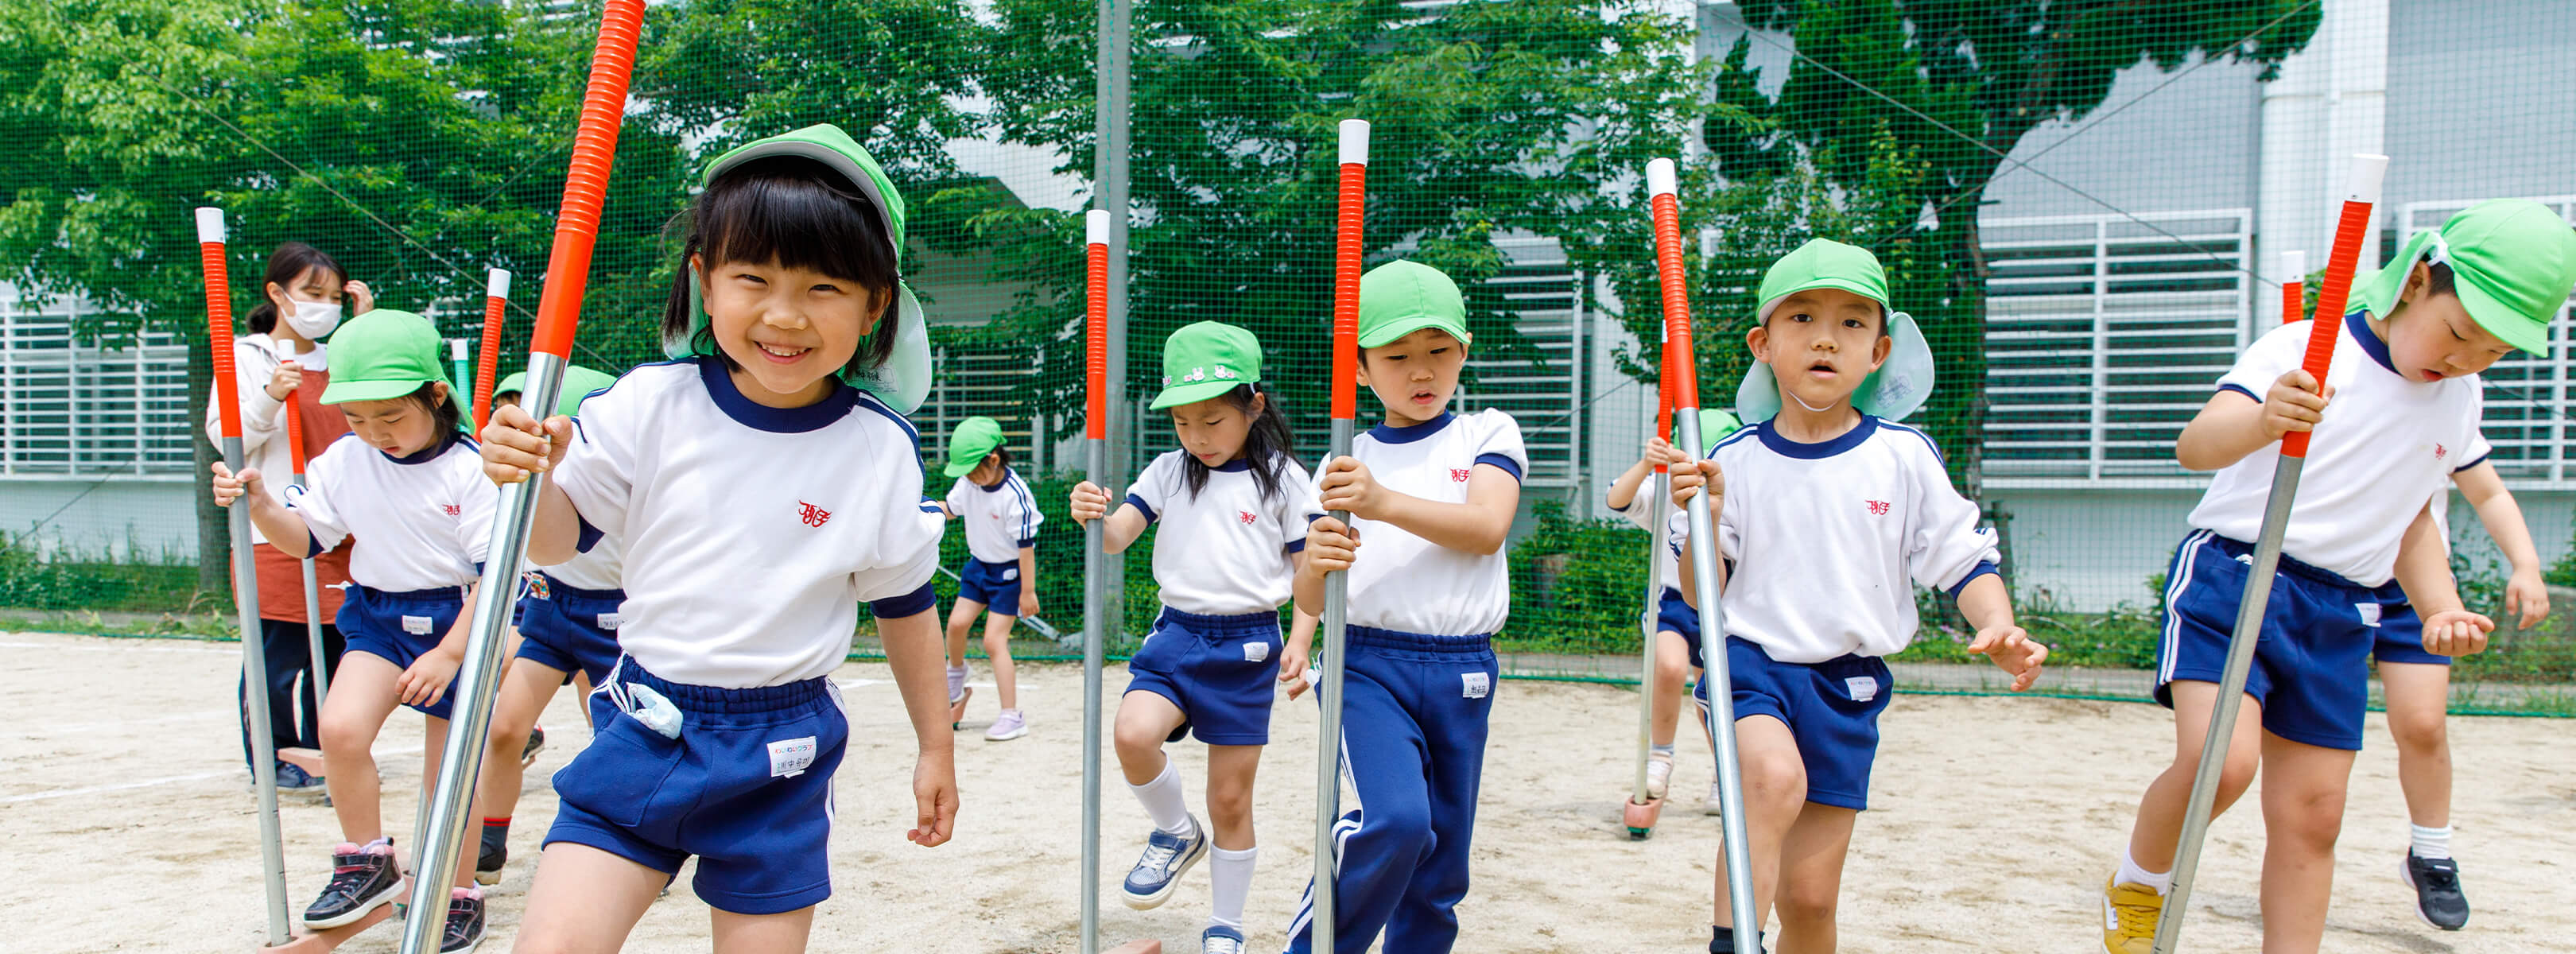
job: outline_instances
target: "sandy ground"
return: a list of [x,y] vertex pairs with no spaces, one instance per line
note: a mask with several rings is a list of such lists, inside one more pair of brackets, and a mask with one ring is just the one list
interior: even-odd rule
[[[0,750],[0,908],[17,914],[0,949],[12,951],[243,951],[260,941],[257,827],[229,704],[237,656],[231,645],[0,633],[0,680],[13,717]],[[2098,889],[2121,844],[2136,796],[2168,746],[2170,718],[2151,706],[2086,701],[1903,696],[1887,712],[1871,812],[1861,817],[1843,891],[1845,951],[2097,951]],[[849,664],[839,672],[854,719],[853,748],[840,776],[835,895],[819,913],[816,951],[1069,952],[1077,949],[1080,672],[1065,666],[1027,666],[1021,688],[1035,727],[1025,740],[986,744],[978,731],[993,713],[990,689],[980,690],[957,745],[965,807],[956,842],[931,850],[906,843],[913,744],[883,665]],[[1636,696],[1623,688],[1510,681],[1498,689],[1461,951],[1700,951],[1706,943],[1718,820],[1696,812],[1710,775],[1703,742],[1686,736],[1674,807],[1652,841],[1628,842],[1617,823],[1631,765]],[[2467,931],[2448,935],[2421,925],[2394,875],[2406,832],[2392,748],[2376,715],[2355,778],[2326,949],[2340,952],[2559,951],[2576,928],[2568,886],[2576,867],[2576,720],[2456,719],[2460,841],[2476,915]],[[1266,844],[1250,905],[1255,949],[1274,950],[1310,867],[1313,716],[1303,705],[1283,707],[1257,810]],[[2217,824],[2193,911],[2192,949],[2255,951],[2259,819],[2242,811]],[[542,781],[587,739],[567,693],[547,715],[552,744],[531,776],[506,880],[496,888],[488,950],[507,950],[553,798]],[[1133,913],[1109,898],[1101,919],[1112,940],[1157,937],[1176,952],[1193,951],[1208,897],[1203,866],[1163,910]],[[292,906],[299,911],[321,884],[335,825],[327,807],[289,802],[283,813]],[[639,951],[703,950],[707,914],[686,889],[651,910],[628,946]],[[406,824],[414,811],[421,720],[404,715],[379,744],[390,818]],[[1143,817],[1111,768],[1107,779],[1103,883],[1111,889],[1141,843]],[[1204,751],[1187,742],[1173,748],[1195,793]],[[394,951],[395,932],[381,926],[343,949]]]

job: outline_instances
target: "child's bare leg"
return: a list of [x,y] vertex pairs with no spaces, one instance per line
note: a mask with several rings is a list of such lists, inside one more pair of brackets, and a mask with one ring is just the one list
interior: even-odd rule
[[325,702],[320,725],[328,791],[345,840],[363,845],[382,836],[381,783],[371,748],[384,723],[399,703],[395,685],[401,670],[386,659],[367,652],[351,652],[343,656]]
[[1650,741],[1657,746],[1674,745],[1685,679],[1692,665],[1687,644],[1680,634],[1664,630],[1655,636],[1658,641],[1652,690]]
[[2385,689],[2388,723],[2399,754],[2399,777],[2412,824],[2426,828],[2449,828],[2453,781],[2452,760],[2447,738],[2446,713],[2450,668],[2439,664],[2381,662],[2377,670]]
[[1252,806],[1255,778],[1263,747],[1248,745],[1210,745],[1207,802],[1215,848],[1238,852],[1256,846]]
[[960,598],[954,602],[947,623],[946,635],[948,654],[948,665],[955,667],[964,665],[967,639],[976,617],[986,610],[985,604]]
[[[2130,857],[2149,872],[2170,872],[2196,772],[2213,714],[2219,686],[2210,682],[2178,681],[2171,683],[2176,737],[2175,758],[2144,792],[2134,826],[2129,847]],[[2226,810],[2251,785],[2263,748],[2261,704],[2248,696],[2240,708],[2212,810],[2212,819]]]
[[1015,667],[1009,648],[1009,636],[1017,618],[992,611],[986,618],[984,642],[996,686],[999,705],[1001,709],[1017,709]]
[[2345,795],[2356,752],[2310,746],[2266,733],[2261,741],[2266,780],[2262,800],[2266,839],[2260,906],[2267,954],[2302,954],[2319,950],[2331,893],[2334,851],[2345,806]]
[[478,790],[484,808],[478,817],[508,818],[513,812],[524,782],[524,771],[519,758],[542,710],[562,683],[563,672],[530,659],[513,659],[496,695],[490,726],[489,741],[481,769]]
[[1836,948],[1839,886],[1857,814],[1855,810],[1807,801],[1782,843],[1775,907],[1781,927],[1775,954],[1831,954]]
[[587,728],[595,732],[597,727],[592,724],[590,708],[586,701],[591,693],[596,689],[586,672],[573,674],[574,686],[579,694],[576,698],[582,702],[575,707],[581,714]]
[[611,954],[622,948],[631,929],[670,879],[669,875],[594,847],[568,842],[557,842],[544,849],[513,950],[522,954]]
[[[423,755],[422,788],[420,795],[424,825],[434,825],[436,821],[428,818],[427,807],[432,804],[449,728],[449,720],[436,717],[427,717]],[[452,887],[469,888],[476,886],[473,878],[477,852],[473,849],[474,841],[470,838],[461,842],[457,857],[457,872]],[[474,792],[469,792],[466,813],[470,833],[481,818]],[[415,840],[426,839],[426,833],[417,831],[413,833]],[[424,850],[426,845],[414,845],[415,853]]]
[[[1806,773],[1794,738],[1786,724],[1767,714],[1740,718],[1735,725],[1746,816],[1746,825],[1757,916],[1767,921],[1780,870],[1781,844],[1806,803]],[[1727,873],[1722,854],[1716,867],[1714,924],[1723,927],[1733,925]]]
[[1135,691],[1124,694],[1113,723],[1113,743],[1123,776],[1130,786],[1145,785],[1158,778],[1169,761],[1161,748],[1172,731],[1182,724],[1184,716],[1167,698],[1150,691]]
[[796,954],[806,949],[816,908],[810,906],[796,911],[765,915],[746,915],[710,909],[714,949],[717,954]]

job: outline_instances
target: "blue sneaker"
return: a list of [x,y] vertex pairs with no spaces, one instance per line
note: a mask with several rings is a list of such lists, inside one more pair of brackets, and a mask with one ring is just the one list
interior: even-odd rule
[[1246,954],[1247,948],[1244,935],[1236,929],[1222,926],[1211,926],[1202,933],[1202,954]]
[[276,784],[281,795],[313,797],[325,794],[327,790],[324,778],[311,775],[297,765],[281,761],[276,767]]
[[1205,827],[1191,816],[1192,833],[1187,839],[1166,834],[1158,829],[1150,833],[1146,848],[1121,885],[1123,900],[1130,908],[1142,910],[1158,907],[1173,893],[1181,876],[1208,853],[1210,840]]

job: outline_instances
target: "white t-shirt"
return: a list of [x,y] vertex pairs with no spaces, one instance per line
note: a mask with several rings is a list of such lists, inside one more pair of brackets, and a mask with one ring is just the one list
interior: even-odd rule
[[[2428,382],[2406,380],[2393,370],[2385,346],[2356,311],[2341,329],[2326,383],[2336,392],[2315,430],[2284,541],[2284,554],[2366,587],[2390,581],[2403,531],[2457,470],[2482,460],[2481,385],[2476,374]],[[2257,540],[2278,457],[2277,445],[2269,445],[2216,472],[2204,497],[2188,517],[2189,525],[2242,541]],[[2311,322],[2279,326],[2255,341],[2218,383],[2219,390],[2236,390],[2259,402],[2279,377],[2302,364]]]
[[863,391],[840,384],[824,401],[798,409],[770,408],[743,398],[718,357],[639,366],[582,405],[575,443],[554,477],[589,528],[624,545],[621,647],[647,670],[674,682],[732,689],[776,685],[826,675],[843,662],[851,643],[859,601],[871,601],[881,618],[926,610],[944,519],[922,496],[917,434],[903,418]]
[[559,565],[536,567],[560,583],[586,590],[622,590],[622,549],[617,538],[603,535],[586,550],[576,553],[572,559]]
[[[1614,511],[1636,526],[1651,533],[1656,529],[1652,524],[1655,505],[1654,494],[1655,482],[1651,471],[1648,478],[1640,483],[1628,506]],[[1679,579],[1678,560],[1672,547],[1656,548],[1656,558],[1664,593],[1678,593],[1680,584]]]
[[1249,462],[1240,459],[1209,471],[1204,487],[1193,497],[1184,480],[1192,459],[1185,450],[1173,450],[1155,458],[1131,486],[1124,501],[1160,526],[1153,563],[1162,603],[1175,610],[1202,615],[1237,615],[1275,611],[1292,596],[1294,564],[1291,555],[1304,548],[1308,522],[1321,515],[1311,476],[1296,460],[1281,454],[1276,493],[1263,498]]
[[[1438,546],[1392,524],[1356,518],[1351,521],[1362,542],[1347,582],[1347,620],[1350,624],[1433,635],[1483,635],[1498,632],[1509,616],[1510,594],[1506,550],[1479,556]],[[1402,428],[1380,425],[1354,438],[1352,456],[1367,466],[1381,487],[1442,504],[1467,502],[1470,476],[1477,464],[1496,466],[1518,481],[1526,472],[1527,454],[1518,423],[1504,411],[1489,409],[1464,417],[1448,412],[1425,424]]]
[[303,518],[318,549],[326,552],[353,535],[360,541],[351,554],[350,577],[356,584],[382,591],[405,592],[473,584],[488,554],[488,539],[499,490],[483,475],[477,445],[463,437],[399,460],[350,434],[333,443],[323,454],[308,462],[305,487],[287,489],[285,502]]
[[[263,484],[274,501],[285,503],[285,491],[292,483],[292,451],[287,440],[286,403],[270,397],[265,390],[285,358],[279,342],[269,333],[257,333],[234,338],[236,385],[242,406],[243,464],[261,472],[265,478]],[[311,349],[295,357],[301,368],[319,372],[328,370],[327,345],[316,341]],[[204,427],[208,440],[220,449],[222,440],[220,406],[209,400]],[[252,531],[254,543],[268,541],[254,525]]]
[[[1978,525],[1979,509],[1953,489],[1931,438],[1909,427],[1865,415],[1850,432],[1813,445],[1788,440],[1765,421],[1728,436],[1709,451],[1724,474],[1725,494],[1715,526],[1723,557],[1735,563],[1722,595],[1725,634],[1755,643],[1776,661],[1817,664],[1846,655],[1885,656],[1905,649],[1918,629],[1914,584],[1956,592],[1976,576],[1993,572],[2000,556],[1994,533]],[[1677,508],[1671,516],[1674,541],[1688,534],[1687,512]]]
[[980,486],[961,476],[953,484],[946,497],[947,507],[964,523],[969,553],[974,559],[990,563],[1016,563],[1021,548],[1034,546],[1037,528],[1044,520],[1029,486],[1014,470],[1006,468],[1003,480],[991,487]]

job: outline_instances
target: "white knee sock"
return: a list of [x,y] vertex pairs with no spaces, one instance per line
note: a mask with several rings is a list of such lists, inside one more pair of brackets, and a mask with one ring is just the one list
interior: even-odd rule
[[2117,875],[2114,880],[2115,884],[2122,883],[2137,884],[2151,888],[2160,895],[2169,893],[2173,877],[2171,872],[2151,873],[2144,870],[2131,856],[2128,850],[2124,849]]
[[2417,857],[2428,860],[2452,859],[2450,847],[2453,828],[2449,826],[2433,828],[2410,824],[2412,853]]
[[1182,783],[1169,759],[1156,779],[1142,785],[1129,785],[1131,790],[1143,805],[1156,827],[1165,834],[1185,838],[1194,835]]
[[1243,916],[1258,852],[1258,847],[1235,851],[1218,848],[1212,849],[1211,874],[1214,904],[1210,920],[1211,926],[1222,926],[1240,930],[1243,926]]

